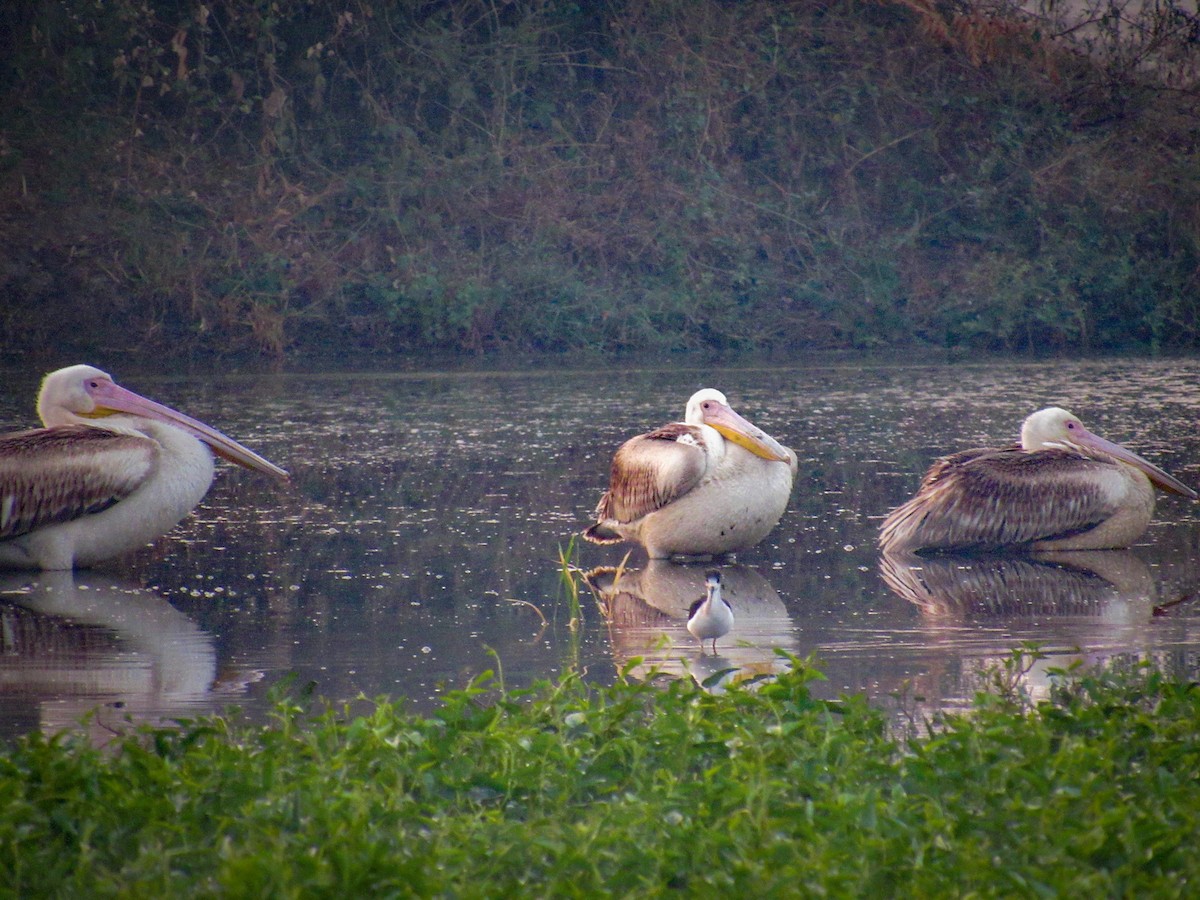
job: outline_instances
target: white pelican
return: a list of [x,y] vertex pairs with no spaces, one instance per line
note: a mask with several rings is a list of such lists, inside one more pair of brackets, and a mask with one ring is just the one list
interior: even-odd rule
[[651,558],[726,554],[752,546],[762,540],[778,522],[787,505],[797,467],[797,455],[736,413],[721,392],[706,388],[692,395],[687,404],[684,422],[673,423],[626,441],[617,451],[612,462],[610,484],[596,508],[596,522],[584,532],[584,537],[599,544],[627,541],[642,543]]
[[1141,535],[1151,520],[1155,502],[1154,485],[1192,499],[1200,499],[1196,492],[1132,451],[1090,433],[1076,416],[1055,406],[1032,414],[1023,423],[1020,445],[1002,449],[972,449],[938,459],[926,474],[915,496],[890,514],[882,526],[879,543],[885,553],[1018,549],[1043,550],[1090,550],[1126,547]]
[[700,642],[701,652],[703,652],[705,641],[711,638],[714,656],[716,652],[716,639],[729,633],[734,623],[734,616],[731,605],[722,595],[721,586],[721,573],[717,570],[710,570],[706,575],[706,594],[694,602],[688,611],[687,630]]
[[90,366],[76,365],[47,374],[38,396],[38,413],[45,427],[0,437],[0,567],[55,570],[90,565],[146,544],[172,528],[198,504],[210,487],[214,474],[213,451],[227,460],[287,480],[288,473],[207,425],[116,385],[108,374]]

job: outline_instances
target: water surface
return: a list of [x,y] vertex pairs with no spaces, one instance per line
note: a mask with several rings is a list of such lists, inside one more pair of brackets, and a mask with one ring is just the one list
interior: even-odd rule
[[[818,692],[864,691],[880,701],[941,708],[960,706],[985,682],[981,672],[1025,641],[1039,641],[1051,657],[1025,678],[1034,693],[1045,690],[1048,666],[1115,658],[1152,659],[1175,671],[1200,668],[1200,508],[1180,498],[1161,497],[1153,525],[1133,549],[1061,559],[942,561],[911,566],[879,559],[873,540],[884,514],[911,494],[925,468],[939,453],[1014,440],[1024,415],[1050,403],[1072,409],[1098,434],[1127,444],[1188,483],[1200,486],[1200,362],[1111,361],[965,365],[843,365],[788,369],[154,378],[114,372],[120,382],[208,421],[292,471],[289,487],[222,463],[215,486],[197,512],[155,545],[87,573],[0,577],[0,735],[64,725],[99,704],[94,729],[114,727],[125,717],[187,716],[237,703],[250,717],[263,714],[273,685],[289,674],[336,703],[386,694],[428,709],[442,692],[492,668],[515,686],[577,666],[588,678],[610,682],[622,668],[702,679],[719,671],[770,672],[781,664],[773,648],[817,658],[828,679]],[[777,530],[725,570],[739,619],[715,657],[702,655],[682,625],[687,602],[703,593],[703,566],[649,565],[636,549],[615,585],[614,572],[629,548],[579,544],[572,562],[588,574],[576,629],[559,561],[605,487],[611,454],[624,438],[681,416],[687,397],[704,385],[721,388],[740,412],[799,452],[800,469],[791,504]],[[5,378],[0,429],[31,426],[36,375]]]

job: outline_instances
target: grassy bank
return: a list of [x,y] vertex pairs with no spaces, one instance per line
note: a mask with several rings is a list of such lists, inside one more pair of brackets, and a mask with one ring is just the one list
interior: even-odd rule
[[1063,6],[926,0],[558,2],[207,2],[36,0],[0,8],[0,353],[107,358],[131,353],[272,358],[534,354],[753,353],[782,359],[812,350],[930,347],[994,350],[1193,350],[1200,346],[1200,193],[1194,10],[1170,0],[1100,16],[1086,29],[1058,18]]
[[880,715],[859,698],[818,702],[806,690],[816,672],[799,662],[794,672],[769,685],[713,696],[690,684],[590,686],[571,676],[515,696],[491,681],[449,695],[441,711],[420,716],[383,701],[365,715],[307,715],[292,701],[282,701],[270,727],[246,727],[216,717],[132,734],[99,751],[71,738],[31,737],[0,753],[0,891],[19,896],[327,896],[410,895],[491,896],[684,895],[717,896],[1182,896],[1193,894],[1200,871],[1200,780],[1200,690],[1148,671],[1087,676],[1036,709],[1011,691],[979,699],[973,712],[900,746]]

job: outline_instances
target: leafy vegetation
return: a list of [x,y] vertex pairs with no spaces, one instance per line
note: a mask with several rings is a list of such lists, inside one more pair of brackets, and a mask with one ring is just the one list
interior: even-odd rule
[[1183,896],[1200,874],[1200,850],[1190,838],[1200,826],[1200,690],[1147,669],[1079,675],[1049,701],[1033,706],[1017,690],[1026,656],[1018,655],[996,681],[1006,688],[904,743],[897,742],[881,714],[859,697],[819,702],[807,688],[818,673],[801,659],[779,679],[713,696],[690,682],[594,686],[573,675],[517,693],[488,678],[448,695],[441,710],[420,716],[382,699],[364,714],[328,711],[309,717],[297,700],[281,698],[269,726],[238,725],[220,716],[134,731],[100,750],[73,736],[31,736],[0,752],[0,890],[16,896],[141,896],[554,895],[657,895],[682,890],[691,895],[986,896]]
[[998,0],[842,0],[838,2],[674,0],[577,4],[538,0],[211,2],[29,0],[0,8],[0,293],[0,346],[13,353],[41,348],[271,355],[431,353],[748,351],[786,356],[809,348],[960,347],[991,349],[1194,349],[1200,341],[1196,275],[1200,261],[1200,151],[1196,146],[1200,20],[1179,1],[1011,4]]

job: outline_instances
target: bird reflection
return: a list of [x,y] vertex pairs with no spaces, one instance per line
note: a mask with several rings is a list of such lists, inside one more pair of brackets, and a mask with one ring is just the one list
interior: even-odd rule
[[145,720],[185,714],[221,692],[240,692],[253,677],[232,679],[230,689],[218,683],[217,658],[211,636],[158,594],[101,573],[54,572],[0,576],[0,703],[23,701],[37,704],[39,725],[48,732],[76,726],[87,711],[98,710],[90,725],[95,739],[127,718]]
[[713,566],[676,564],[666,560],[649,560],[643,569],[600,567],[583,575],[609,622],[614,659],[620,669],[631,665],[630,674],[644,679],[654,673],[677,677],[691,677],[712,690],[732,682],[780,672],[787,662],[775,652],[776,647],[795,654],[798,650],[794,626],[783,602],[774,588],[759,572],[737,564],[719,568],[722,594],[734,611],[735,623],[717,654],[701,654],[687,627],[690,607],[707,593],[706,574]]
[[[1072,667],[1154,660],[1158,666],[1168,666],[1167,657],[1150,636],[1154,617],[1175,611],[1171,608],[1191,603],[1197,595],[1190,593],[1164,600],[1163,591],[1147,564],[1128,550],[1047,552],[1022,555],[940,556],[936,557],[884,554],[879,561],[880,574],[891,590],[920,609],[925,626],[919,636],[929,653],[930,670],[914,679],[912,696],[966,698],[979,691],[992,691],[1003,683],[1037,702],[1048,698],[1056,685],[1064,684]],[[1017,637],[1035,643],[1038,649],[1013,669],[1013,650]],[[936,698],[928,707],[935,711],[943,706]]]
[[1083,618],[1116,625],[1148,621],[1154,613],[1158,588],[1147,565],[1127,550],[1101,551],[1048,552],[1025,555],[942,556],[932,557],[885,554],[880,557],[880,574],[893,592],[917,605],[927,617],[941,621],[973,620],[981,617],[1014,619],[1059,618]]

